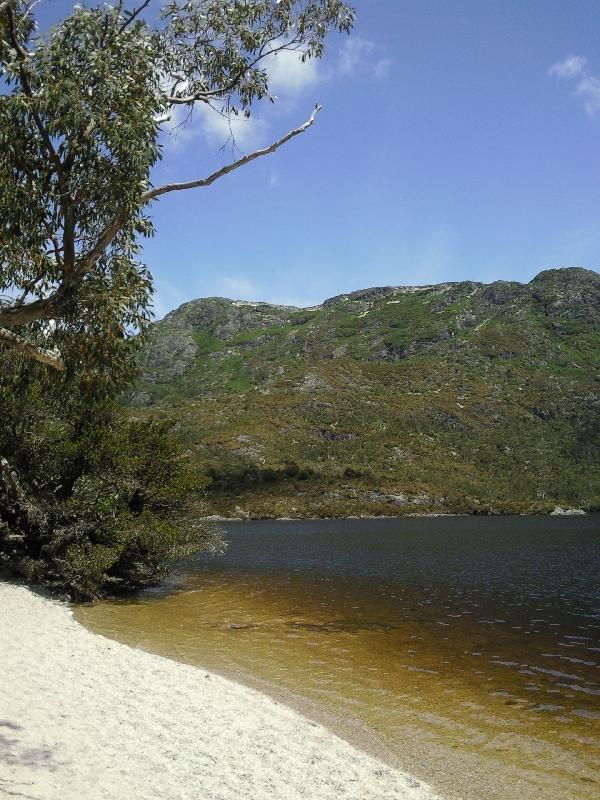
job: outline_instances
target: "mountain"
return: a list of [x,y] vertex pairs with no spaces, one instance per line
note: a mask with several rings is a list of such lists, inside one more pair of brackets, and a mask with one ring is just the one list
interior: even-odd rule
[[543,271],[527,284],[502,281],[486,284],[468,281],[416,287],[391,286],[367,289],[333,297],[317,307],[299,308],[215,298],[189,301],[154,325],[141,359],[143,377],[130,401],[136,415],[170,415],[196,457],[199,469],[210,477],[209,496],[216,512],[236,516],[316,516],[369,514],[548,511],[557,505],[600,508],[600,274],[579,267]]

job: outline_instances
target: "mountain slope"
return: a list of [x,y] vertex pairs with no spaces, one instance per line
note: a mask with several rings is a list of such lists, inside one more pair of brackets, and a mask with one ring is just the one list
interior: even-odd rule
[[155,324],[142,358],[143,378],[131,401],[137,413],[171,414],[198,459],[199,469],[211,475],[211,501],[220,513],[280,516],[411,512],[548,510],[558,504],[600,508],[600,274],[579,268],[543,271],[528,284],[498,281],[489,285],[467,282],[420,287],[381,287],[333,297],[317,307],[302,309],[212,298],[188,302]]

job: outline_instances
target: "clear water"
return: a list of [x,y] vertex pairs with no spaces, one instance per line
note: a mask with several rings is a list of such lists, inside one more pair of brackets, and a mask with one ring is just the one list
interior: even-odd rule
[[200,556],[178,563],[169,583],[128,600],[78,608],[78,619],[98,632],[164,655],[232,675],[301,708],[348,738],[431,783],[450,798],[598,798],[600,794],[600,514],[581,517],[432,518],[231,523],[226,526],[229,548],[223,557]]

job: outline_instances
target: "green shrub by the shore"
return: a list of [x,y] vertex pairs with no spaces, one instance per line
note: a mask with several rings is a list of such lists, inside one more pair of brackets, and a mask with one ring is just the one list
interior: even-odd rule
[[207,514],[203,494],[206,481],[193,467],[186,451],[171,432],[172,422],[126,418],[117,402],[89,391],[83,380],[63,381],[17,355],[7,360],[0,381],[1,410],[0,423],[0,561],[0,570],[80,600],[142,588],[160,579],[171,557],[208,548],[218,548],[222,542],[214,526],[199,519]]

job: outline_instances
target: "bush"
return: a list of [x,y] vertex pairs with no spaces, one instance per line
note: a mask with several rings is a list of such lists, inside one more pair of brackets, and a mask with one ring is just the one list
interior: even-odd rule
[[223,546],[218,530],[201,519],[207,514],[204,499],[206,479],[195,469],[189,455],[173,434],[171,421],[128,419],[116,402],[98,393],[89,394],[80,382],[56,384],[39,368],[14,359],[0,378],[0,566],[3,570],[80,599],[138,589],[157,582],[165,571],[169,559],[203,549],[215,550]]

